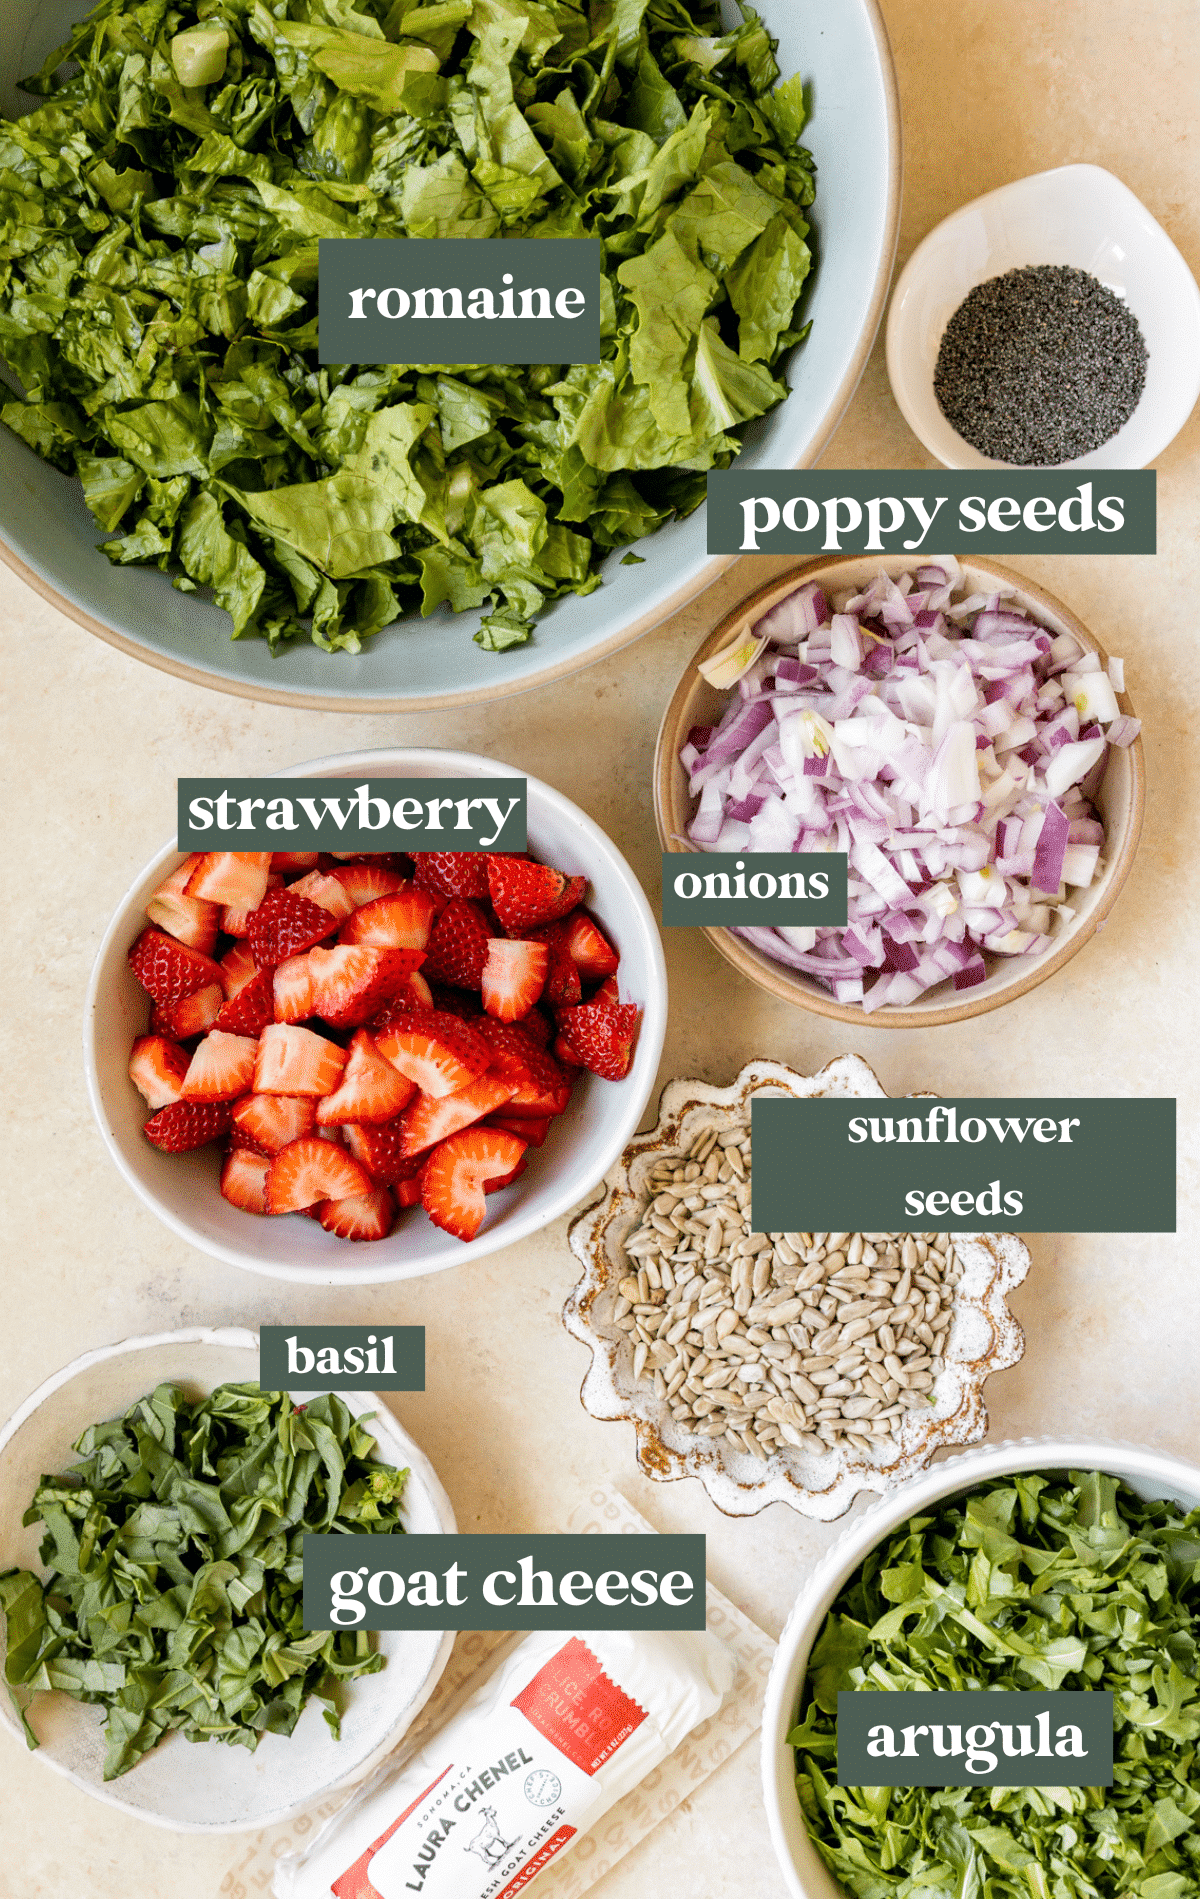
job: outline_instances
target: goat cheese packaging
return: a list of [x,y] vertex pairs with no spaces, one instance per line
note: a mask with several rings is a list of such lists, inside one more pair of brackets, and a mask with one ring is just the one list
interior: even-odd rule
[[444,1727],[400,1765],[384,1763],[302,1856],[280,1861],[272,1887],[280,1899],[408,1899],[513,1899],[671,1753],[694,1728],[717,1712],[736,1679],[736,1658],[718,1639],[703,1632],[541,1632],[520,1643]]

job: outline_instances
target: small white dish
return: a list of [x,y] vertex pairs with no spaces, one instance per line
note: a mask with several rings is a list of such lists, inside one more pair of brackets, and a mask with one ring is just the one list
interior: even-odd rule
[[762,1463],[723,1440],[699,1437],[682,1427],[648,1381],[633,1379],[633,1341],[613,1316],[621,1279],[638,1269],[623,1244],[638,1226],[653,1195],[647,1179],[658,1160],[683,1154],[705,1129],[744,1123],[753,1096],[886,1098],[885,1091],[866,1061],[853,1055],[837,1057],[811,1078],[769,1059],[752,1061],[726,1089],[698,1080],[676,1079],[663,1090],[657,1124],[633,1140],[607,1178],[601,1198],[573,1221],[568,1238],[584,1273],[563,1307],[564,1325],[593,1355],[580,1394],[585,1409],[596,1419],[633,1423],[641,1474],[657,1482],[697,1477],[718,1509],[730,1516],[754,1515],[773,1502],[783,1502],[810,1519],[829,1521],[845,1514],[860,1490],[886,1491],[925,1468],[939,1449],[975,1442],[987,1433],[988,1416],[982,1393],[986,1378],[1017,1363],[1024,1351],[1024,1333],[1007,1308],[1007,1295],[1027,1276],[1032,1256],[1018,1236],[1004,1233],[954,1236],[963,1274],[955,1290],[951,1335],[927,1412],[907,1414],[898,1440],[888,1440],[873,1457],[844,1444],[820,1456],[789,1447]]
[[779,1643],[768,1680],[762,1725],[762,1775],[769,1829],[789,1899],[849,1899],[846,1891],[828,1870],[810,1840],[796,1793],[794,1753],[785,1740],[797,1717],[809,1654],[827,1613],[850,1576],[871,1550],[904,1522],[929,1507],[1003,1475],[1043,1470],[1096,1470],[1115,1475],[1143,1498],[1169,1498],[1188,1511],[1200,1504],[1200,1468],[1152,1448],[1102,1440],[1027,1438],[971,1450],[947,1460],[873,1505],[850,1525],[817,1565],[802,1588]]
[[[394,1747],[431,1695],[446,1665],[454,1639],[451,1632],[381,1632],[376,1639],[387,1663],[380,1673],[343,1686],[341,1740],[334,1740],[317,1701],[309,1701],[291,1737],[266,1735],[253,1753],[237,1746],[192,1743],[172,1732],[121,1778],[104,1783],[103,1711],[57,1692],[36,1694],[28,1715],[41,1744],[33,1757],[96,1799],[139,1819],[180,1832],[215,1834],[273,1826],[362,1776]],[[246,1329],[196,1329],[129,1339],[85,1354],[55,1374],[28,1397],[0,1432],[0,1568],[19,1566],[44,1574],[39,1554],[43,1525],[22,1526],[21,1517],[43,1474],[65,1470],[74,1460],[72,1446],[89,1425],[117,1417],[162,1382],[177,1382],[198,1398],[221,1384],[258,1381],[258,1338]],[[411,1532],[453,1534],[457,1528],[451,1504],[431,1464],[382,1402],[364,1391],[338,1394],[354,1414],[374,1413],[370,1426],[382,1460],[410,1470],[404,1498],[405,1528]],[[6,1693],[0,1699],[0,1726],[23,1748],[26,1738]],[[317,1394],[295,1391],[298,1403]]]
[[[260,1218],[232,1207],[219,1193],[220,1151],[213,1145],[185,1155],[164,1156],[142,1136],[146,1107],[126,1073],[132,1039],[146,1030],[149,1002],[128,967],[127,952],[145,924],[145,902],[179,860],[174,841],[147,865],[119,904],[96,959],[85,1004],[84,1051],[88,1097],[110,1157],[141,1199],[177,1234],[205,1252],[245,1269],[308,1286],[378,1284],[411,1278],[474,1261],[523,1239],[566,1213],[590,1193],[638,1126],[657,1075],[667,1018],[667,979],[659,931],[640,882],[604,831],[566,797],[538,779],[527,778],[528,840],[531,853],[565,871],[589,877],[586,901],[621,954],[618,980],[622,999],[638,1003],[644,1010],[632,1067],[620,1083],[583,1075],[568,1105],[519,1181],[489,1197],[488,1215],[478,1236],[468,1245],[433,1225],[419,1207],[402,1214],[391,1236],[378,1242],[350,1245],[303,1217]],[[345,754],[288,767],[279,777],[524,777],[506,763],[469,753],[411,748]]]
[[1024,177],[972,201],[941,222],[919,244],[899,276],[890,307],[886,336],[887,365],[893,393],[907,422],[929,452],[947,467],[961,469],[1010,466],[981,455],[947,422],[934,395],[933,378],[942,335],[950,318],[973,287],[1013,269],[1045,263],[1088,271],[1124,300],[1139,323],[1149,354],[1144,392],[1133,414],[1116,435],[1089,454],[1059,465],[1068,468],[1142,468],[1154,463],[1184,425],[1200,393],[1200,290],[1182,254],[1139,199],[1113,174],[1094,164],[1075,164]]

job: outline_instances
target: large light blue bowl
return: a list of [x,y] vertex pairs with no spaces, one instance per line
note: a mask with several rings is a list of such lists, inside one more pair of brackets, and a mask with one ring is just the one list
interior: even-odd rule
[[[76,481],[50,468],[7,430],[0,429],[0,556],[71,618],[134,657],[189,680],[250,698],[333,710],[400,711],[496,698],[564,676],[632,642],[696,595],[730,563],[707,553],[704,508],[643,543],[644,565],[626,567],[610,558],[602,587],[584,599],[570,596],[547,613],[530,643],[497,656],[472,643],[480,615],[438,612],[426,620],[406,619],[383,631],[358,658],[298,644],[273,660],[263,641],[231,642],[228,616],[196,595],[181,595],[155,569],[113,568],[96,549],[97,530]],[[815,212],[820,261],[807,307],[813,334],[793,358],[789,400],[753,429],[740,466],[797,467],[815,464],[851,399],[876,334],[893,265],[900,205],[901,133],[894,70],[877,0],[757,0],[787,76],[799,70],[811,86],[812,116],[804,136],[820,167]],[[0,109],[10,116],[31,106],[15,81],[37,68],[86,10],[88,0],[4,0],[0,40]]]

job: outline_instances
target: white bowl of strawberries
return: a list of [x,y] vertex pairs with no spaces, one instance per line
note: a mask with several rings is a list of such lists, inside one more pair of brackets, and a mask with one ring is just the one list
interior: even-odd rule
[[[109,1152],[131,1186],[170,1227],[206,1252],[244,1268],[304,1284],[379,1283],[423,1275],[513,1244],[568,1212],[600,1181],[636,1129],[654,1085],[666,1025],[666,977],[658,928],[636,877],[609,839],[580,809],[543,782],[528,778],[528,853],[434,853],[340,859],[314,853],[181,853],[171,844],[146,867],[117,910],[97,958],[86,1005],[85,1052],[90,1100]],[[279,776],[520,777],[510,766],[473,754],[419,749],[351,754],[297,765]]]

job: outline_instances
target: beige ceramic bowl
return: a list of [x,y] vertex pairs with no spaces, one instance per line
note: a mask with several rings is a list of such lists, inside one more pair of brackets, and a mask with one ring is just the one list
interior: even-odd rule
[[[266,1735],[252,1755],[240,1746],[189,1743],[178,1733],[169,1734],[125,1775],[104,1782],[102,1711],[57,1692],[36,1694],[28,1715],[41,1744],[34,1758],[95,1798],[136,1818],[177,1831],[214,1834],[273,1825],[365,1774],[395,1746],[434,1690],[449,1657],[453,1634],[382,1632],[376,1639],[387,1663],[381,1672],[344,1687],[341,1741],[334,1741],[317,1701],[309,1701],[291,1737]],[[258,1338],[249,1331],[196,1329],[131,1339],[87,1353],[57,1373],[30,1395],[0,1432],[0,1569],[18,1565],[44,1574],[39,1555],[43,1526],[22,1526],[21,1516],[43,1473],[65,1470],[73,1462],[72,1446],[90,1424],[116,1418],[161,1382],[179,1383],[195,1399],[223,1384],[258,1381]],[[414,1532],[454,1534],[453,1509],[430,1463],[382,1403],[364,1392],[340,1394],[353,1414],[375,1413],[370,1426],[381,1459],[410,1471],[404,1499],[405,1528]],[[25,1746],[20,1722],[6,1694],[0,1700],[0,1723],[16,1745]],[[298,1403],[315,1393],[295,1391]]]
[[[1145,763],[1140,736],[1130,748],[1113,748],[1097,802],[1108,838],[1103,876],[1071,899],[1078,914],[1042,953],[1032,956],[991,959],[986,981],[960,994],[943,984],[909,1006],[882,1006],[868,1015],[857,1005],[840,1003],[808,975],[777,962],[725,928],[708,928],[703,932],[735,969],[772,995],[831,1018],[869,1028],[919,1028],[952,1023],[989,1012],[1025,994],[1061,970],[1104,923],[1130,871],[1141,830],[1145,798]],[[663,716],[653,769],[656,820],[663,851],[689,850],[685,830],[696,806],[678,756],[693,726],[716,723],[730,696],[709,686],[697,668],[802,584],[814,580],[839,593],[864,586],[882,569],[895,576],[918,564],[911,555],[865,555],[808,561],[749,595],[705,638],[689,663]],[[1013,604],[1030,612],[1053,634],[1070,633],[1105,662],[1109,656],[1096,636],[1058,598],[996,561],[961,561],[964,584],[974,592],[1013,588]],[[1134,716],[1127,693],[1117,697],[1121,713]],[[921,560],[937,561],[933,552]]]

